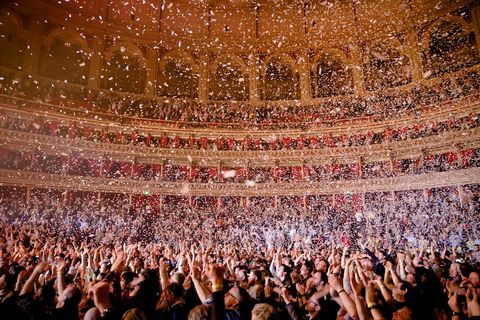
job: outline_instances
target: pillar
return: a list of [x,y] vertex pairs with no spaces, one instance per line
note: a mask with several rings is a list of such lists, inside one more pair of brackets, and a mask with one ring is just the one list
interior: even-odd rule
[[93,38],[92,43],[90,62],[88,76],[88,87],[95,88],[100,88],[101,78],[100,80],[101,73],[101,69],[103,61],[103,55],[105,42],[103,36],[98,35]]
[[252,101],[258,101],[259,99],[259,86],[258,88],[259,80],[258,58],[257,53],[253,52],[249,58],[248,64],[249,78],[249,100]]
[[158,51],[153,49],[153,48],[148,47],[146,53],[146,81],[145,94],[149,96],[155,96],[156,81],[157,71],[157,57]]
[[39,60],[42,46],[44,26],[44,23],[41,17],[34,16],[31,21],[28,32],[29,36],[27,50],[26,48],[24,63],[23,68],[26,73],[35,74],[38,70]]
[[349,46],[349,52],[351,53],[352,71],[354,91],[356,95],[364,95],[365,93],[364,81],[363,66],[363,59],[361,45],[359,44]]
[[301,99],[304,100],[310,100],[311,98],[310,74],[310,67],[308,63],[308,57],[306,52],[302,52],[299,59],[299,73],[300,79]]
[[404,48],[403,53],[409,57],[410,61],[410,66],[412,81],[417,82],[423,79],[423,69],[422,62],[420,54],[421,50],[416,32],[413,25],[408,27],[405,35]]
[[198,97],[200,101],[205,102],[208,100],[209,80],[208,58],[208,54],[209,53],[205,52],[200,55],[199,68],[199,80]]
[[475,35],[477,43],[477,47],[480,52],[480,5],[478,5],[472,9],[472,26],[475,33]]

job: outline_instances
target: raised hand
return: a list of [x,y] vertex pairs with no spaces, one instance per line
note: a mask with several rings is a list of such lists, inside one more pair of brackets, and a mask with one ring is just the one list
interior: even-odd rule
[[57,272],[63,272],[66,263],[64,258],[60,257],[56,257],[54,261],[54,267],[55,267]]
[[341,280],[334,275],[332,274],[331,273],[328,277],[328,284],[334,289],[338,292],[342,290],[343,290],[343,286]]
[[476,288],[471,287],[467,290],[466,297],[467,302],[468,316],[471,317],[476,317],[480,316],[480,306],[478,298],[478,292]]
[[212,283],[213,284],[223,283],[223,281],[225,269],[222,265],[216,264],[210,264],[206,266],[206,270],[205,271],[206,275]]

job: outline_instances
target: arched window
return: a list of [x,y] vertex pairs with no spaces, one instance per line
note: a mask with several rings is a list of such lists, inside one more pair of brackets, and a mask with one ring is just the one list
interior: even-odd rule
[[145,88],[146,71],[140,60],[138,53],[134,53],[121,46],[112,53],[110,61],[105,61],[102,71],[103,78],[102,81],[102,88],[110,89],[120,91],[134,93],[143,93]]
[[26,48],[26,41],[22,38],[18,36],[21,32],[22,28],[21,20],[12,12],[6,11],[0,13],[0,66],[12,69],[17,69],[23,65],[24,55]]
[[353,91],[353,80],[351,71],[338,56],[337,57],[326,55],[322,55],[318,60],[315,66],[314,72],[311,76],[311,81],[316,84],[315,87],[314,96],[319,98],[340,95],[351,94]]
[[428,46],[431,66],[433,75],[438,75],[459,70],[463,68],[471,66],[479,62],[479,55],[474,32],[470,32],[464,29],[461,24],[448,21],[444,21],[434,28],[430,35]]
[[401,52],[401,50],[393,46],[386,44],[378,44],[371,48],[369,58],[369,64],[364,68],[366,81],[365,82],[366,89],[371,91],[373,90],[389,88],[404,85],[411,82],[411,74],[409,58]]
[[192,98],[198,98],[198,86],[199,80],[198,73],[194,72],[193,67],[185,62],[172,59],[168,59],[164,66],[163,70],[159,70],[158,84],[157,89],[157,95],[167,97]]
[[63,37],[55,37],[52,42],[49,48],[43,48],[42,57],[40,61],[40,66],[41,74],[52,79],[65,80],[72,83],[85,84],[87,83],[87,79],[89,67],[89,61],[83,51],[82,44],[76,41],[66,39]]
[[220,62],[217,66],[209,95],[211,100],[230,100],[243,101],[248,100],[249,96],[248,77],[242,72],[242,66],[238,64],[229,62]]
[[298,72],[294,72],[292,65],[285,62],[280,59],[274,58],[267,63],[264,78],[263,100],[287,100],[300,99],[300,81]]

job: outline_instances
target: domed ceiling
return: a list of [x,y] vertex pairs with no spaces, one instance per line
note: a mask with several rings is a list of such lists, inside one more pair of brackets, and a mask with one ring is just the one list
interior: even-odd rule
[[378,38],[393,36],[419,28],[457,8],[461,8],[471,1],[431,0],[342,0],[296,1],[261,0],[256,1],[238,0],[203,1],[161,0],[19,0],[15,5],[28,7],[45,16],[54,23],[77,23],[80,29],[100,29],[111,34],[128,35],[138,41],[155,42],[169,49],[179,47],[188,49],[192,46],[203,45],[206,49],[251,50],[280,49],[319,46],[347,46],[352,42],[373,40]]

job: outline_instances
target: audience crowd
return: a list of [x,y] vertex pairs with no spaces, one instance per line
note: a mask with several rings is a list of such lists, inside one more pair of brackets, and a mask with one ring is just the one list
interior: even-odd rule
[[225,127],[250,126],[281,128],[291,128],[296,127],[305,128],[322,124],[328,124],[349,119],[358,118],[364,122],[368,116],[377,122],[416,112],[423,107],[434,108],[443,102],[477,94],[480,89],[480,77],[477,70],[464,71],[423,83],[419,82],[407,89],[378,91],[364,97],[347,96],[324,99],[319,105],[301,106],[293,103],[290,107],[267,102],[257,105],[239,102],[211,102],[205,103],[193,100],[146,98],[140,95],[132,95],[71,85],[42,78],[34,78],[29,75],[22,75],[11,71],[1,70],[0,93],[7,95],[38,101],[61,107],[62,112],[67,113],[82,110],[86,113],[101,114],[106,121],[111,115],[123,121],[139,119],[155,119],[183,126],[203,127],[209,125]]
[[191,134],[188,138],[177,135],[172,136],[164,133],[160,135],[140,133],[138,129],[126,127],[116,130],[106,127],[100,129],[76,122],[59,121],[38,117],[34,119],[25,119],[24,116],[9,112],[5,109],[0,112],[0,128],[18,131],[89,141],[160,148],[204,150],[227,151],[297,150],[363,146],[417,139],[439,135],[443,133],[472,129],[480,126],[480,118],[478,114],[473,112],[466,116],[460,117],[452,117],[444,121],[428,121],[424,123],[414,123],[396,128],[388,127],[380,131],[371,131],[337,134],[303,134],[299,136],[278,136],[273,134],[263,137],[246,136],[242,139],[220,136],[213,138]]
[[[208,197],[167,196],[110,194],[36,189],[31,193],[14,192],[15,187],[0,187],[0,318],[24,320],[146,320],[203,320],[434,319],[480,319],[480,185],[467,185],[417,190],[335,195],[260,197]],[[0,93],[6,104],[14,101],[19,109],[39,106],[75,116],[90,116],[132,127],[139,123],[163,123],[181,127],[272,128],[294,128],[307,129],[355,119],[381,121],[417,114],[427,106],[429,110],[443,108],[446,103],[465,97],[477,98],[480,87],[479,70],[468,70],[401,88],[375,92],[364,97],[347,96],[321,99],[316,106],[295,105],[282,106],[273,102],[252,103],[155,98],[87,88],[2,70],[0,74]],[[191,182],[275,182],[343,180],[386,177],[476,167],[480,166],[480,150],[467,149],[432,155],[425,151],[418,159],[394,159],[390,162],[358,163],[266,168],[206,168],[119,162],[111,159],[90,160],[79,154],[52,155],[40,147],[26,152],[1,147],[0,152],[0,169],[35,171],[67,175]],[[79,123],[65,123],[41,117],[29,119],[14,116],[5,107],[0,115],[0,128],[74,139],[151,147],[214,150],[278,150],[361,146],[433,136],[443,132],[476,128],[480,123],[476,113],[439,121],[420,122],[378,132],[317,136],[250,138],[239,139],[219,137],[213,140],[206,137],[153,136],[133,129],[118,131],[104,127],[97,129]]]
[[139,161],[121,161],[105,157],[93,158],[78,152],[66,153],[60,153],[40,147],[24,151],[0,146],[0,169],[16,170],[28,172],[36,172],[53,174],[65,176],[79,176],[115,179],[130,179],[138,181],[205,183],[283,183],[335,181],[397,177],[435,172],[443,172],[480,167],[480,149],[468,148],[456,152],[452,151],[436,154],[430,154],[425,151],[417,157],[382,161],[366,162],[339,163],[335,160],[321,164],[306,164],[293,166],[277,165],[257,167],[253,164],[249,166],[203,166],[197,162],[193,162],[189,165],[185,164],[165,163],[143,163]]
[[233,201],[222,207],[191,205],[176,198],[157,207],[147,202],[131,205],[126,197],[110,197],[102,200],[79,197],[66,200],[57,194],[47,192],[31,194],[28,198],[4,192],[0,204],[0,314],[7,319],[316,319],[475,319],[480,317],[479,293],[480,229],[479,185],[468,185],[461,188],[436,188],[428,191],[414,190],[389,193],[369,193],[365,195],[365,207],[355,209],[349,201],[333,204],[320,195],[305,206],[285,201],[273,207],[266,198],[255,197],[247,207]]

